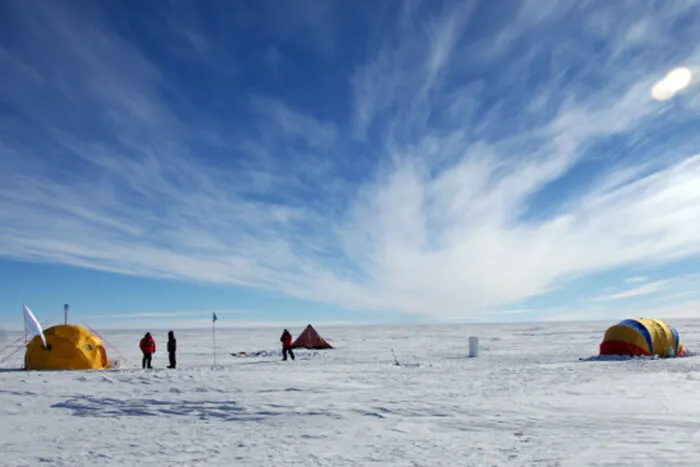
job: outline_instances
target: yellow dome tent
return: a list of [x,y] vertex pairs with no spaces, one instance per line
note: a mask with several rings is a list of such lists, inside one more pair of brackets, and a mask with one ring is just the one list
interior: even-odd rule
[[25,370],[77,370],[104,369],[110,366],[105,350],[99,338],[89,331],[79,326],[65,324],[54,326],[43,331],[46,342],[46,348],[39,334],[35,336],[27,345],[25,357]]

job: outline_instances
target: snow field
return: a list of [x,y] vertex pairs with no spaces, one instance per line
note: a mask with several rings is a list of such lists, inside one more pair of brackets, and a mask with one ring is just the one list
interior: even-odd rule
[[[409,466],[504,465],[659,465],[666,462],[700,466],[700,399],[695,396],[700,380],[695,358],[658,360],[580,361],[596,353],[607,323],[542,323],[538,324],[316,328],[336,349],[320,351],[298,350],[296,361],[282,362],[277,343],[281,329],[217,329],[217,367],[212,365],[211,330],[189,331],[174,329],[178,340],[178,370],[167,370],[166,330],[152,331],[158,346],[153,371],[141,370],[138,343],[143,331],[101,332],[127,359],[118,370],[83,372],[28,372],[12,370],[22,365],[20,353],[0,373],[0,416],[5,427],[0,435],[1,465],[217,465],[276,466],[304,459],[304,465],[344,466],[365,465]],[[668,321],[677,327],[687,348],[696,349],[699,321]],[[479,358],[468,358],[468,336],[480,336]],[[260,356],[234,357],[228,353],[262,351]],[[393,348],[401,365],[394,365]]]

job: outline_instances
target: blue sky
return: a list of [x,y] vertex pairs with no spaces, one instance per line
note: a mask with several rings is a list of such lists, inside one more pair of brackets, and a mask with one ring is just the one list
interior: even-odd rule
[[[0,5],[0,315],[4,327],[20,324],[23,301],[42,319],[58,319],[66,302],[77,316],[98,326],[206,326],[212,309],[232,325],[245,323],[487,321],[693,316],[698,306],[700,234],[700,141],[695,134],[700,123],[700,97],[695,86],[700,50],[695,43],[700,23],[700,6],[692,2],[632,1],[324,2],[314,0],[239,2],[210,1],[114,2],[10,0]],[[675,67],[685,67],[694,74],[686,89],[660,97],[655,87]]]

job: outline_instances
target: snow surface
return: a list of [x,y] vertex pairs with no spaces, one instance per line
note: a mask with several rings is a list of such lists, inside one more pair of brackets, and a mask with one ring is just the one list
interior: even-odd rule
[[[126,359],[119,370],[80,372],[29,372],[12,370],[21,366],[22,352],[3,362],[0,372],[0,465],[61,465],[210,465],[277,466],[287,464],[336,466],[357,465],[424,466],[553,465],[661,465],[670,461],[686,465],[700,465],[700,411],[698,358],[580,361],[595,354],[607,323],[546,323],[542,324],[316,328],[336,349],[320,351],[298,350],[296,361],[282,362],[278,346],[280,329],[217,329],[217,366],[213,366],[211,330],[177,331],[179,369],[167,371],[166,331],[152,331],[158,345],[153,370],[140,370],[139,331],[106,331],[101,333]],[[697,349],[700,321],[672,321],[688,348]],[[468,336],[480,337],[479,358],[468,359]],[[258,356],[233,357],[230,352],[262,353]],[[5,346],[18,336],[9,332],[5,337]],[[393,348],[401,365],[394,365]],[[107,346],[110,358],[118,355]],[[290,329],[295,336],[303,329]]]

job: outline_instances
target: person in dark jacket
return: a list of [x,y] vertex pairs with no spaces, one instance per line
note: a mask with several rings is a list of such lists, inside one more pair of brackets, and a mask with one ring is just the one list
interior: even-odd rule
[[295,358],[292,348],[292,336],[290,332],[285,328],[280,339],[283,349],[283,361],[287,361],[287,353],[293,361]]
[[152,357],[156,350],[156,345],[154,340],[149,332],[147,332],[140,342],[140,348],[143,354],[142,364],[142,368],[147,368],[151,369]]
[[169,364],[168,368],[172,369],[176,369],[176,340],[174,336],[174,332],[172,330],[168,332],[167,350],[169,358]]

